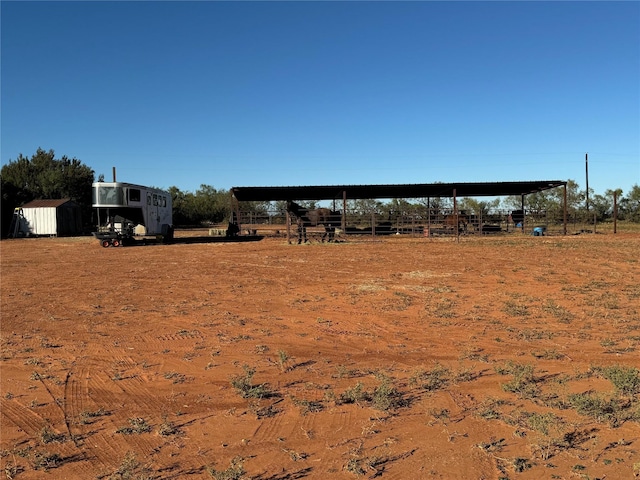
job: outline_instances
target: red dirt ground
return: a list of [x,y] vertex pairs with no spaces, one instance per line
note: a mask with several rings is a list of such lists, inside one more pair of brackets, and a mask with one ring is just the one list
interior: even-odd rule
[[438,239],[389,237],[351,239],[334,244],[289,245],[281,238],[266,238],[258,242],[177,244],[103,249],[91,238],[5,240],[1,244],[1,466],[9,479],[167,479],[246,478],[267,480],[340,478],[447,479],[635,478],[640,474],[640,378],[631,367],[640,368],[640,234],[533,237],[514,234],[487,238]]

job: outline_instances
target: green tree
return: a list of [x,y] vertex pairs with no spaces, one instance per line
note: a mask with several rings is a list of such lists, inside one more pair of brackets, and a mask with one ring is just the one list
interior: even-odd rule
[[622,191],[619,189],[620,196],[618,197],[620,218],[626,220],[636,222],[640,222],[640,186],[635,183],[627,195],[621,198]]
[[462,198],[458,203],[458,211],[464,211],[468,214],[478,215],[483,217],[489,214],[490,211],[499,207],[500,203],[500,199],[488,200],[480,200],[473,198]]
[[[524,204],[527,211],[540,212],[547,212],[549,218],[561,219],[563,215],[564,195],[564,188],[557,187],[552,189],[526,195]],[[579,190],[579,185],[574,180],[567,180],[567,211],[571,215],[584,211],[585,192]],[[521,208],[521,196],[510,196],[505,199],[503,203],[507,208],[517,210]]]
[[611,217],[613,208],[612,199],[605,192],[605,195],[595,194],[590,194],[590,212],[591,216],[595,215],[597,221],[603,221],[606,219]]
[[230,201],[229,192],[225,190],[217,190],[213,186],[202,184],[198,190],[194,193],[190,192],[182,192],[178,187],[172,186],[168,190],[172,198],[174,224],[180,226],[196,226],[221,223],[230,217]]
[[453,199],[446,197],[433,197],[431,198],[424,198],[418,199],[418,204],[423,207],[426,212],[427,206],[431,211],[431,215],[437,215],[441,213],[446,210],[453,210]]
[[69,198],[75,201],[81,207],[83,220],[87,226],[91,224],[91,185],[94,180],[94,171],[77,159],[64,156],[56,160],[54,150],[46,151],[39,147],[37,151],[30,159],[20,154],[16,160],[10,160],[0,171],[0,175],[2,182],[2,229],[3,235],[7,231],[13,209],[35,199],[56,199]]

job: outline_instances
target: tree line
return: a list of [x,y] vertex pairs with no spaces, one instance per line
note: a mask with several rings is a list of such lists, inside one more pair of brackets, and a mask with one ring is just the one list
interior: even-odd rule
[[[8,232],[14,209],[36,199],[53,199],[70,198],[80,206],[86,231],[90,232],[94,224],[91,193],[91,185],[96,179],[94,170],[78,159],[65,156],[57,159],[53,150],[46,151],[40,148],[30,158],[22,155],[2,166],[0,174],[2,237]],[[172,185],[168,190],[173,200],[173,218],[175,226],[199,226],[223,223],[231,218],[231,206],[230,191],[203,184],[195,192],[183,191]],[[640,188],[636,183],[626,195],[622,190],[607,190],[602,195],[589,190],[588,212],[586,200],[587,192],[581,189],[576,181],[569,180],[567,184],[567,208],[570,215],[582,214],[598,221],[606,221],[613,216],[613,195],[617,195],[618,219],[640,223]],[[349,200],[347,206],[348,212],[364,215],[376,214],[390,217],[395,214],[411,215],[427,207],[442,211],[452,209],[452,198],[439,198],[406,200],[397,198],[387,202],[376,200]],[[563,189],[556,189],[530,194],[525,197],[525,210],[546,211],[550,216],[560,216],[564,199]],[[471,198],[460,198],[457,203],[458,209],[477,214],[485,214],[498,209],[521,209],[521,197],[506,197],[502,199],[482,200]],[[285,207],[284,202],[242,202],[242,212],[262,218],[275,215],[284,215]],[[308,208],[315,208],[319,202],[309,201],[301,203]],[[104,174],[97,177],[98,181],[104,181]]]

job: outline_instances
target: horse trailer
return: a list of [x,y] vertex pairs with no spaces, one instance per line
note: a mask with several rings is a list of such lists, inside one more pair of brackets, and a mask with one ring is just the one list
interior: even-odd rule
[[132,241],[137,237],[154,236],[163,241],[170,241],[173,237],[172,210],[172,201],[171,196],[168,192],[154,188],[120,182],[97,182],[92,184],[92,206],[96,210],[97,222],[97,230],[93,235],[101,241],[103,247],[116,246],[121,246]]

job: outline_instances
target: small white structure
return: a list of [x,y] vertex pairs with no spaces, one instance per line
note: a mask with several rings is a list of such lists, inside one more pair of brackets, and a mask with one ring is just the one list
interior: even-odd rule
[[82,234],[82,228],[81,213],[79,205],[67,198],[68,199],[58,199],[36,200],[29,202],[21,207],[22,211],[18,232],[18,236],[37,236],[41,235],[50,236],[70,236]]

